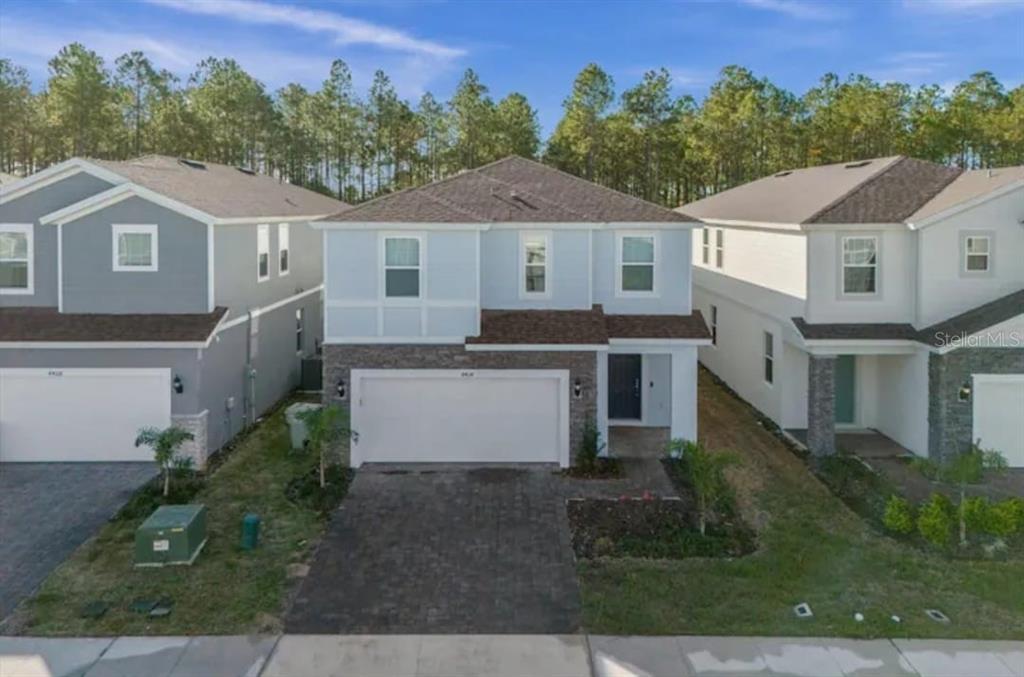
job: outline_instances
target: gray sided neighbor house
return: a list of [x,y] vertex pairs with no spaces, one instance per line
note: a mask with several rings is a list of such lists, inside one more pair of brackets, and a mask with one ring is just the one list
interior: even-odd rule
[[208,456],[299,384],[302,357],[314,355],[321,339],[322,237],[307,222],[346,208],[342,202],[243,169],[156,156],[125,162],[73,159],[0,188],[0,461],[92,461],[149,460],[150,451],[133,447],[138,427],[178,424],[196,435],[186,450],[201,467]]
[[355,438],[351,446],[351,465],[367,462],[545,462],[569,466],[590,421],[607,443],[611,426],[640,426],[663,429],[667,436],[696,439],[697,347],[711,340],[702,316],[690,306],[691,218],[521,158],[511,157],[437,182],[379,198],[319,221],[325,239],[324,399],[350,407]]

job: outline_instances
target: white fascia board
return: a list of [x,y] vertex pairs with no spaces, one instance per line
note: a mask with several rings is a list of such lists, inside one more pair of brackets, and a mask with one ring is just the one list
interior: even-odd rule
[[796,223],[764,222],[765,221],[742,220],[711,218],[700,218],[701,223],[693,224],[697,227],[706,224],[721,226],[759,229],[791,231],[800,231],[804,229],[803,225]]
[[1024,179],[1022,179],[966,201],[954,205],[942,211],[915,222],[908,221],[907,226],[912,230],[919,230],[935,224],[959,213],[970,209],[1024,187]]
[[39,222],[43,224],[67,224],[130,198],[137,197],[179,213],[187,217],[206,224],[213,223],[217,220],[211,215],[133,183],[125,183],[43,216]]
[[13,200],[82,172],[88,173],[100,179],[116,185],[127,182],[126,178],[80,158],[74,158],[51,166],[22,179],[6,185],[0,188],[0,204],[4,204]]
[[699,222],[503,222],[499,223],[491,222],[437,223],[417,222],[349,222],[318,221],[310,224],[313,228],[321,230],[336,230],[375,231],[380,230],[403,231],[407,230],[424,231],[477,231],[500,230],[594,230],[665,229],[688,230],[702,226]]
[[326,345],[357,345],[378,344],[385,345],[424,344],[463,345],[465,336],[444,336],[428,337],[421,336],[407,337],[365,336],[326,336],[322,343]]
[[481,352],[535,352],[539,351],[554,352],[577,352],[581,351],[588,352],[608,352],[608,344],[480,344],[465,344],[466,351]]
[[821,339],[817,340],[804,340],[804,346],[806,351],[813,355],[855,354],[860,355],[897,354],[909,354],[928,349],[924,344],[910,340],[879,340],[845,339]]
[[902,222],[874,222],[870,223],[820,223],[804,224],[804,230],[811,232],[865,231],[902,231],[907,230],[908,226]]
[[674,347],[712,345],[711,338],[689,339],[666,339],[624,338],[610,338],[608,343],[612,346],[626,346],[639,348],[644,346],[661,347]]
[[35,349],[167,349],[201,349],[209,346],[209,341],[155,342],[77,342],[73,341],[65,342],[18,341],[14,342],[0,342],[0,349],[16,349],[20,350]]
[[[212,221],[213,225],[248,225],[268,223],[297,223],[313,221],[324,218],[328,214],[313,214],[315,215],[282,216],[267,216],[216,218]],[[312,222],[311,226],[316,227]]]

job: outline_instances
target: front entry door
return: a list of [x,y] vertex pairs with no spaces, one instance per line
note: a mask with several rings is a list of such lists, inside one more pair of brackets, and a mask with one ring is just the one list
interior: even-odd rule
[[641,380],[642,356],[629,354],[610,354],[608,358],[609,362],[609,418],[615,420],[641,420]]
[[855,376],[856,358],[852,355],[839,355],[836,360],[835,375],[835,422],[841,424],[855,424],[856,381]]

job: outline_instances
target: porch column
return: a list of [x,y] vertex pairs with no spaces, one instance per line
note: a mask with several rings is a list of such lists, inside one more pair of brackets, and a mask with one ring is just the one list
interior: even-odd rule
[[671,414],[670,433],[672,439],[697,440],[697,349],[692,347],[671,350]]
[[608,401],[609,397],[608,388],[608,352],[598,351],[596,355],[596,419],[595,423],[601,436],[601,441],[606,445],[605,450],[606,454],[614,453],[610,446],[608,419]]
[[816,457],[830,456],[836,453],[835,438],[835,377],[836,355],[809,355],[808,410],[808,426],[807,443],[811,454]]

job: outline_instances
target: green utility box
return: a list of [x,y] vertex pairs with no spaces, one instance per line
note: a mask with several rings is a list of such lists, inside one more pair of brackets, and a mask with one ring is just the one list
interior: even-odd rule
[[206,541],[206,508],[202,505],[170,505],[160,507],[136,530],[135,545],[135,566],[191,565],[198,556]]

